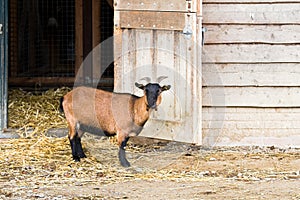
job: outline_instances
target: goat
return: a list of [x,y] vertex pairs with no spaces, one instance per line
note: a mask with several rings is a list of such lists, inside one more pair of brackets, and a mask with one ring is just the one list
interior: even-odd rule
[[157,83],[149,83],[145,85],[136,82],[135,86],[144,91],[144,95],[141,97],[126,93],[116,93],[82,86],[76,88],[69,92],[62,98],[60,107],[65,114],[69,129],[68,139],[69,138],[73,159],[80,162],[80,158],[85,158],[86,156],[83,151],[81,143],[81,138],[84,132],[88,132],[93,134],[110,136],[117,135],[117,139],[119,148],[118,156],[120,162],[123,167],[129,167],[130,164],[126,158],[125,152],[125,148],[129,138],[138,135],[149,118],[150,112],[154,109],[156,110],[158,105],[161,103],[161,94],[162,92],[170,89],[170,85],[161,86]]

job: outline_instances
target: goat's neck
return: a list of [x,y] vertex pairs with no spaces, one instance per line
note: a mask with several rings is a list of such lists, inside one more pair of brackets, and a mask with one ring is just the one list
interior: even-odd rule
[[150,111],[146,103],[146,96],[144,96],[137,99],[134,104],[134,118],[135,124],[140,125],[138,126],[143,126],[145,124],[149,117],[150,113]]

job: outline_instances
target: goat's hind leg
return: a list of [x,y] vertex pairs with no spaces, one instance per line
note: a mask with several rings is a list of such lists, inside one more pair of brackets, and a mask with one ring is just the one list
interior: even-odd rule
[[119,160],[122,166],[125,167],[130,167],[130,163],[129,162],[126,158],[125,148],[127,143],[129,139],[129,137],[125,137],[123,141],[121,141],[121,144],[119,146]]
[[[86,156],[83,150],[81,142],[81,138],[79,136],[78,131],[76,134],[76,139],[77,137],[76,141],[77,145],[76,143],[77,150],[77,154],[79,158],[86,158]],[[82,135],[81,133],[80,135]]]

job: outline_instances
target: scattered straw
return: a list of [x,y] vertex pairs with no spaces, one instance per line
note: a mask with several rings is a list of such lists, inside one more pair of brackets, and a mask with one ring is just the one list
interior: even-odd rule
[[9,93],[8,109],[9,117],[9,127],[13,129],[17,129],[17,133],[22,137],[34,137],[43,135],[51,128],[63,128],[67,127],[66,121],[63,115],[58,111],[59,103],[59,99],[71,89],[64,87],[55,90],[51,89],[45,92],[37,94],[19,89],[10,90]]
[[[299,169],[292,164],[288,166],[283,166],[300,159],[299,149],[289,153],[280,151],[276,149],[253,152],[248,150],[239,149],[214,151],[205,151],[198,148],[187,153],[185,147],[174,152],[174,148],[166,146],[155,149],[155,146],[146,147],[129,145],[128,149],[129,159],[134,166],[141,166],[127,169],[121,167],[117,159],[117,147],[113,145],[101,146],[95,145],[106,141],[98,139],[84,140],[83,145],[87,158],[76,164],[72,159],[68,138],[51,138],[44,136],[49,128],[62,128],[67,127],[65,118],[58,110],[60,97],[69,91],[69,87],[60,89],[51,90],[38,94],[21,90],[9,90],[9,127],[16,129],[22,138],[2,141],[0,147],[0,167],[1,171],[0,182],[27,186],[44,185],[50,186],[54,184],[81,185],[98,182],[107,184],[134,179],[162,179],[175,180],[182,179],[190,181],[213,177],[223,177],[246,181],[252,181],[276,178],[293,178],[299,179]],[[266,160],[277,165],[266,166],[262,169],[259,169],[266,164]],[[160,163],[163,163],[163,167],[153,167]],[[255,164],[261,162],[258,169]],[[252,169],[248,168],[253,165]]]

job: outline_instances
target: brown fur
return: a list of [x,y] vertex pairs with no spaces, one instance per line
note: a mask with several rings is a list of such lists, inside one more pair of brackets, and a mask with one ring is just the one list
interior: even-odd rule
[[[141,97],[137,97],[133,95],[113,93],[101,90],[85,87],[78,87],[73,90],[64,96],[63,105],[65,114],[69,127],[69,136],[71,140],[75,135],[75,127],[77,122],[102,129],[111,135],[117,134],[119,144],[133,132],[137,134],[140,132],[142,127],[148,119],[150,112],[147,108],[146,100],[145,96]],[[81,137],[83,133],[81,131],[79,137]]]
[[[69,128],[69,138],[73,157],[75,161],[79,161],[82,158],[86,157],[82,149],[81,142],[81,137],[86,130],[94,130],[91,133],[102,131],[108,136],[117,134],[119,148],[119,159],[122,165],[126,167],[130,166],[130,164],[127,160],[125,154],[125,147],[129,137],[138,135],[141,131],[144,125],[149,118],[150,113],[152,109],[149,108],[146,95],[139,97],[129,94],[114,93],[87,87],[78,87],[67,93],[61,101],[63,110],[65,114]],[[153,103],[157,106],[161,103],[161,92],[169,89],[171,86],[165,86],[161,87],[157,84],[150,85],[150,87],[154,86],[156,92],[157,98]],[[145,86],[136,83],[136,86],[144,90],[145,95]]]

